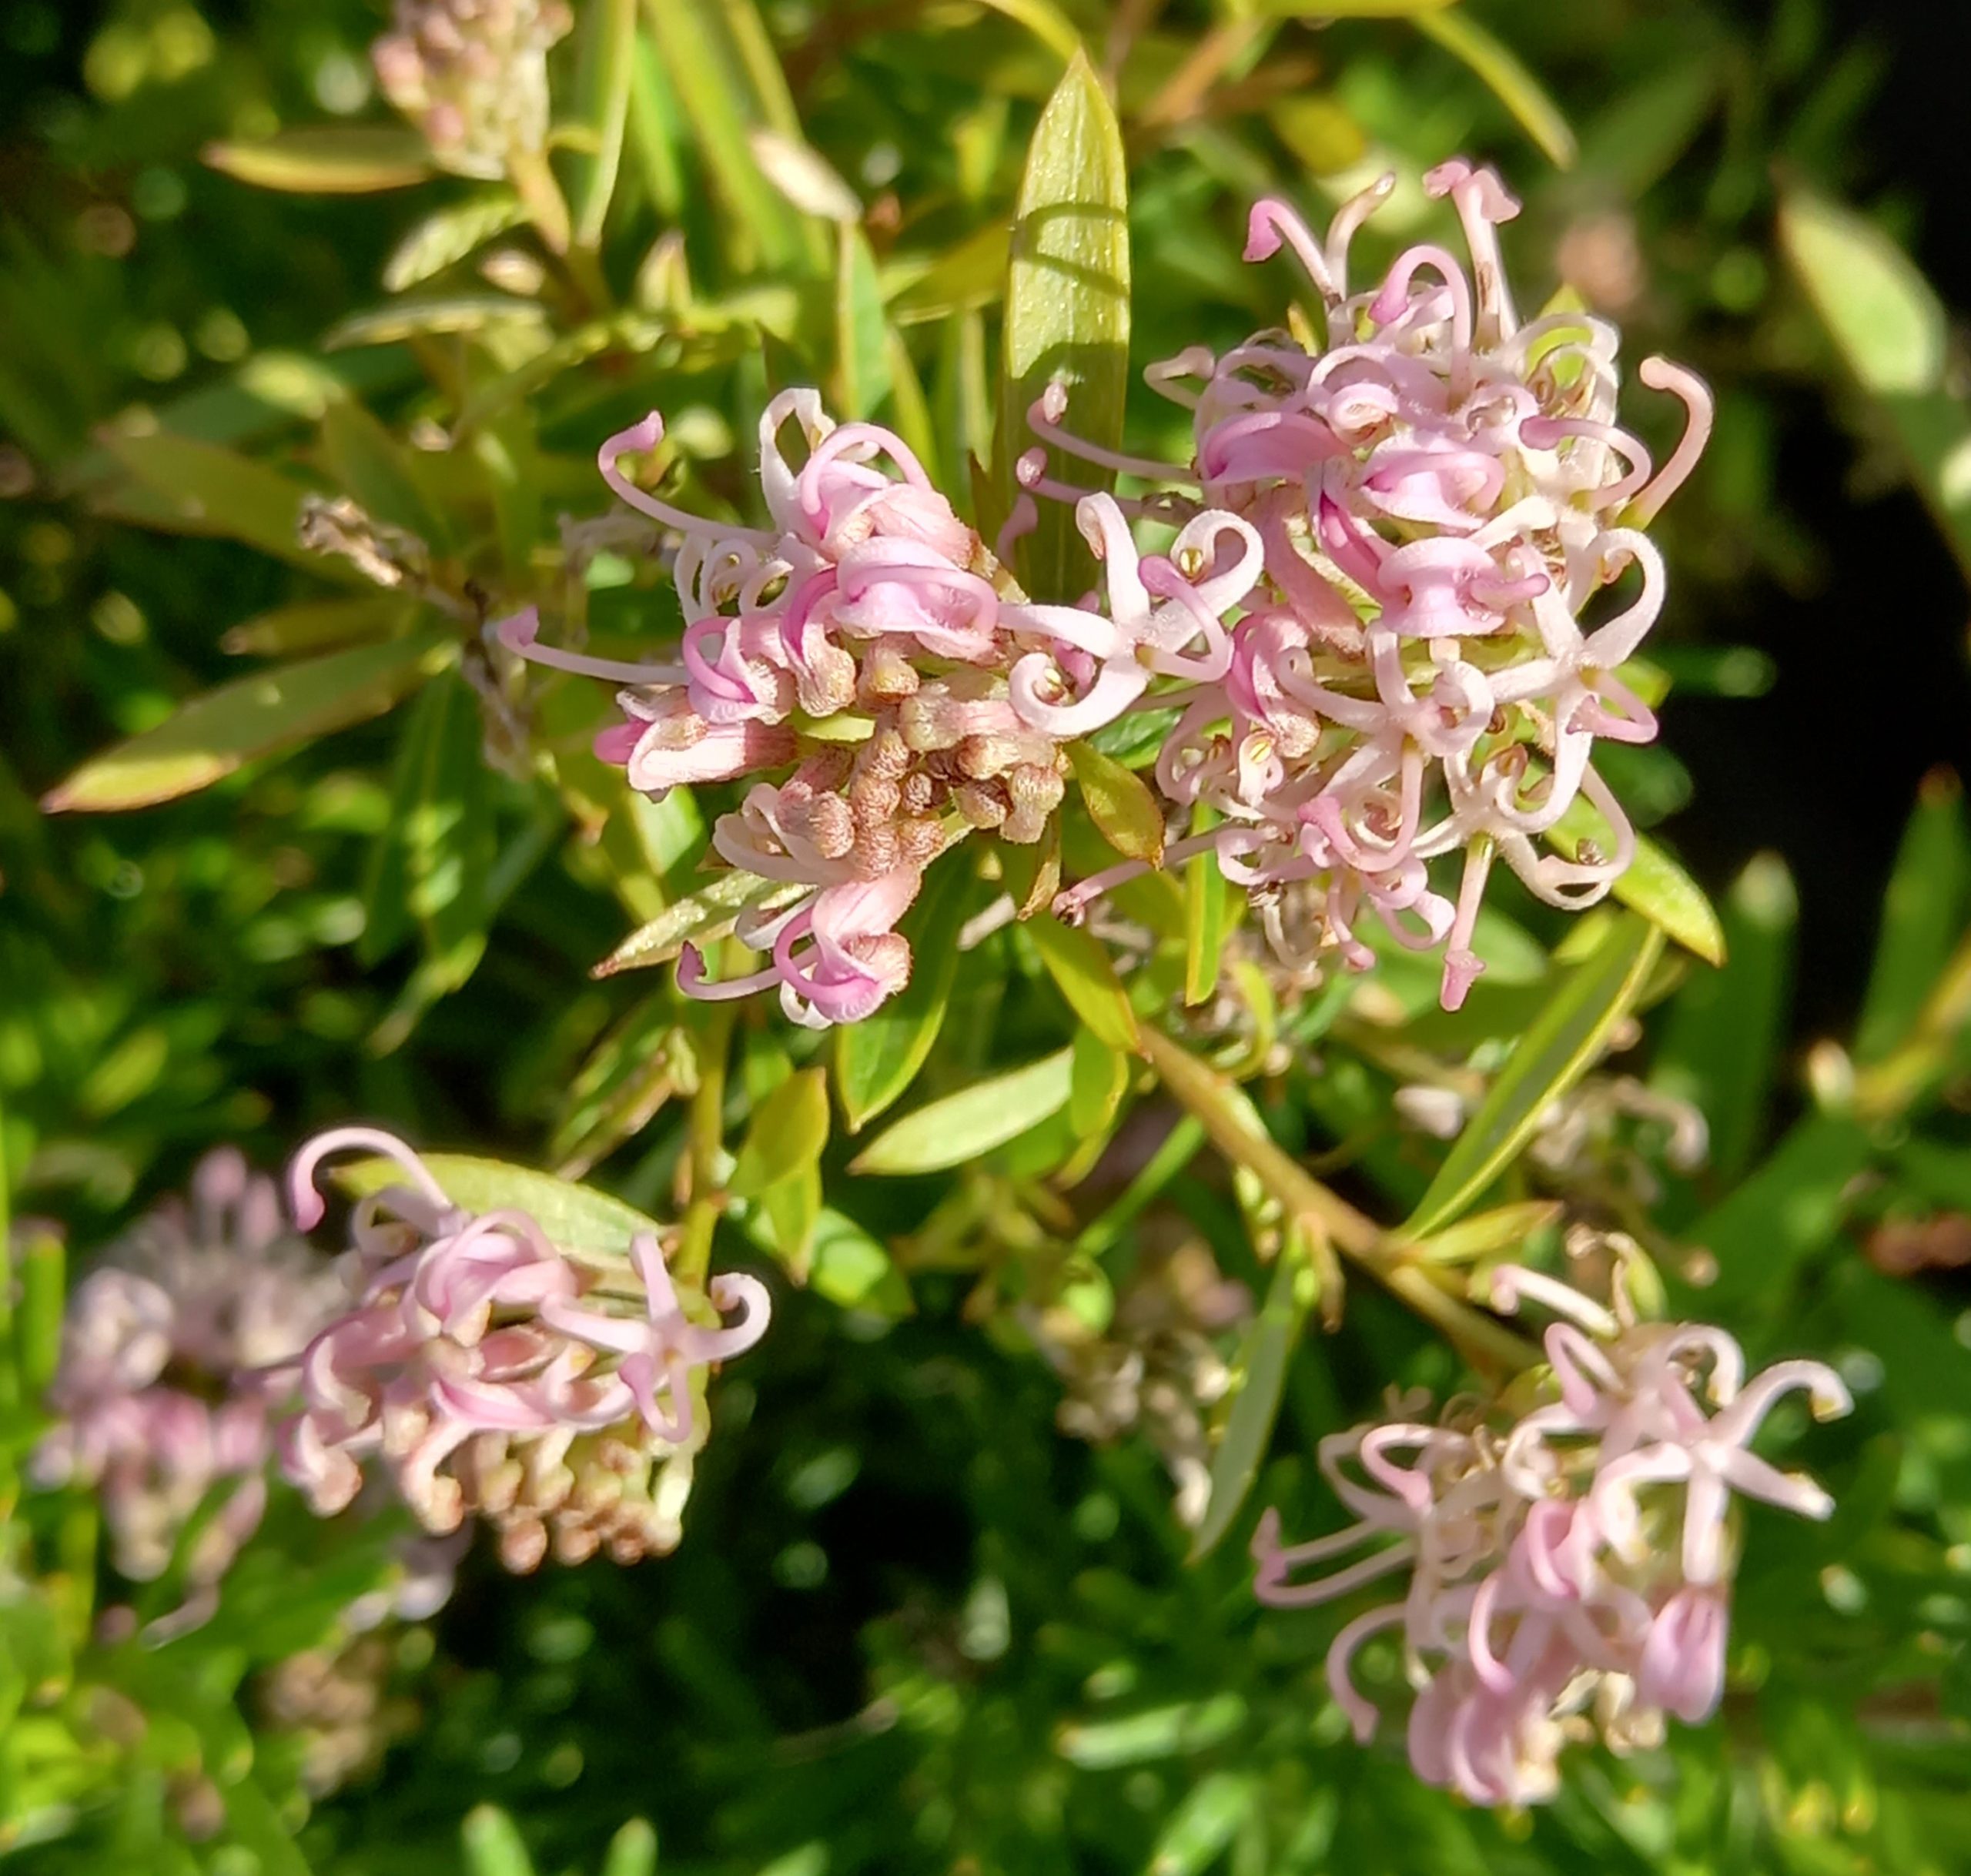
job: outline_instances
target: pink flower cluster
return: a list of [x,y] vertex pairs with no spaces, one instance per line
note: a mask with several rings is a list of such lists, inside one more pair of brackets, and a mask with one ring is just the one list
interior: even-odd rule
[[117,1570],[135,1581],[156,1579],[167,1570],[194,1515],[223,1494],[181,1562],[196,1607],[259,1526],[265,1510],[278,1393],[269,1374],[297,1353],[335,1307],[333,1276],[285,1226],[273,1182],[251,1174],[238,1152],[224,1148],[206,1155],[192,1175],[189,1205],[172,1199],[142,1220],[72,1292],[65,1320],[60,1361],[47,1399],[58,1420],[36,1449],[32,1470],[44,1484],[86,1484],[98,1490]]
[[[1368,288],[1349,286],[1352,238],[1391,191],[1388,176],[1340,209],[1323,242],[1283,203],[1263,200],[1252,211],[1246,258],[1259,262],[1289,246],[1318,294],[1326,339],[1312,350],[1286,333],[1261,333],[1220,357],[1196,348],[1149,370],[1152,386],[1194,412],[1194,456],[1186,470],[1093,447],[1061,428],[1066,400],[1054,390],[1030,414],[1045,443],[1106,470],[1165,487],[1128,507],[1149,517],[1236,517],[1263,547],[1263,574],[1232,631],[1230,659],[1160,697],[1183,711],[1155,769],[1160,793],[1179,807],[1210,809],[1216,826],[1170,851],[1173,859],[1209,846],[1230,878],[1247,886],[1282,958],[1310,968],[1330,954],[1357,970],[1374,961],[1359,926],[1370,913],[1404,946],[1446,950],[1443,1002],[1455,1008],[1482,968],[1471,944],[1488,871],[1498,855],[1546,902],[1579,907],[1605,895],[1634,854],[1631,824],[1591,761],[1595,739],[1651,741],[1656,719],[1620,674],[1661,610],[1665,570],[1641,528],[1688,475],[1709,432],[1711,399],[1692,375],[1656,358],[1643,363],[1642,382],[1676,393],[1689,413],[1684,440],[1660,471],[1616,420],[1618,332],[1605,321],[1574,309],[1519,319],[1503,266],[1496,229],[1519,208],[1493,173],[1454,160],[1425,177],[1430,194],[1449,197],[1463,225],[1471,270],[1439,245],[1410,246]],[[1608,830],[1557,853],[1535,847],[1580,799]],[[1025,483],[1041,496],[1079,500],[1082,491],[1047,477],[1045,448],[1022,461]],[[1427,863],[1461,850],[1464,872],[1454,900],[1432,885]],[[1639,584],[1610,610],[1597,600],[1632,567]],[[1106,880],[1067,895],[1070,910]]]
[[[1741,1349],[1723,1330],[1618,1317],[1555,1280],[1510,1267],[1495,1272],[1494,1301],[1509,1309],[1525,1297],[1562,1317],[1545,1331],[1551,1398],[1508,1424],[1394,1420],[1323,1439],[1319,1466],[1356,1523],[1304,1545],[1283,1545],[1277,1512],[1267,1513],[1253,1542],[1258,1597],[1280,1608],[1323,1604],[1400,1572],[1409,1577],[1406,1595],[1347,1621],[1328,1651],[1327,1680],[1362,1741],[1372,1737],[1379,1715],[1350,1676],[1355,1654],[1371,1635],[1400,1629],[1414,1698],[1408,1724],[1409,1757],[1419,1777],[1487,1806],[1542,1802],[1557,1790],[1557,1754],[1568,1740],[1599,1736],[1617,1751],[1660,1740],[1665,1714],[1696,1724],[1714,1712],[1723,1694],[1734,1553],[1733,1493],[1823,1520],[1832,1502],[1812,1480],[1782,1472],[1750,1451],[1750,1442],[1777,1399],[1804,1390],[1822,1418],[1847,1411],[1848,1393],[1832,1370],[1813,1361],[1785,1361],[1746,1380]],[[1301,1568],[1333,1564],[1359,1550],[1365,1554],[1309,1582],[1290,1580]]]
[[637,1236],[624,1259],[604,1262],[558,1249],[528,1213],[508,1208],[474,1214],[453,1204],[417,1155],[390,1134],[346,1127],[316,1137],[289,1169],[289,1198],[297,1225],[312,1229],[325,1211],[313,1178],[326,1156],[353,1150],[393,1161],[406,1176],[353,1207],[346,1306],[309,1343],[299,1359],[299,1407],[281,1432],[283,1469],[320,1514],[333,1514],[355,1499],[366,1461],[377,1461],[426,1530],[445,1534],[475,1514],[496,1528],[507,1567],[527,1571],[548,1553],[572,1563],[602,1550],[623,1563],[674,1548],[694,1454],[707,1437],[703,1370],[752,1346],[768,1327],[770,1300],[756,1279],[731,1272],[712,1278],[704,1294],[674,1282],[656,1238]]
[[[1106,494],[1081,503],[1080,525],[1106,565],[1107,609],[1029,602],[893,433],[867,423],[832,424],[813,391],[795,390],[774,399],[760,424],[759,468],[771,527],[725,525],[685,513],[643,492],[621,469],[624,455],[654,449],[664,434],[658,416],[609,440],[599,456],[603,478],[624,502],[681,535],[674,578],[685,623],[674,664],[621,664],[541,647],[532,613],[502,627],[504,644],[534,662],[621,681],[624,721],[597,740],[597,754],[624,766],[631,786],[656,797],[674,785],[759,777],[714,828],[714,848],[732,867],[807,889],[791,904],[741,920],[739,936],[771,960],[756,975],[714,983],[694,950],[681,960],[680,981],[697,997],[731,997],[777,986],[788,1015],[813,1027],[864,1017],[908,981],[911,951],[896,928],[933,858],[975,829],[1019,844],[1039,841],[1065,791],[1065,744],[1114,720],[1162,676],[1193,683],[1223,677],[1231,654],[1225,619],[1259,578],[1261,544],[1250,525],[1230,515],[1198,517],[1164,554],[1139,555],[1119,507]],[[797,468],[782,450],[791,424],[805,450]]]

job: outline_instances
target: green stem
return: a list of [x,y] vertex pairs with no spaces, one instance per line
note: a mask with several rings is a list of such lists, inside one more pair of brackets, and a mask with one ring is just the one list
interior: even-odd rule
[[1290,1215],[1307,1219],[1342,1253],[1357,1262],[1414,1310],[1444,1333],[1474,1366],[1489,1373],[1514,1373],[1541,1359],[1534,1345],[1441,1286],[1456,1276],[1406,1261],[1374,1220],[1313,1179],[1269,1137],[1251,1130],[1230,1082],[1171,1039],[1146,1023],[1141,1027],[1139,1047],[1167,1091],[1198,1119],[1222,1154],[1248,1169]]

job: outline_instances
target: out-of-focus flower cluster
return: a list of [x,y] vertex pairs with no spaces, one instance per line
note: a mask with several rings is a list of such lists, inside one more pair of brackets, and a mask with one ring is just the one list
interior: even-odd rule
[[[1662,608],[1664,567],[1641,528],[1689,473],[1710,427],[1710,397],[1691,374],[1654,358],[1641,366],[1643,383],[1676,392],[1689,409],[1685,439],[1660,471],[1616,420],[1618,332],[1604,319],[1566,309],[1521,322],[1504,274],[1496,229],[1518,210],[1494,174],[1454,160],[1429,173],[1427,190],[1451,199],[1464,226],[1471,269],[1434,243],[1408,248],[1372,287],[1350,290],[1349,252],[1357,230],[1390,192],[1387,177],[1341,208],[1323,242],[1283,203],[1263,200],[1252,210],[1247,258],[1260,261],[1290,246],[1319,295],[1325,342],[1313,349],[1286,332],[1261,333],[1219,357],[1196,348],[1150,370],[1152,386],[1194,411],[1195,455],[1185,471],[1091,447],[1062,427],[1066,400],[1054,390],[1031,413],[1044,443],[1106,469],[1166,487],[1132,505],[1151,517],[1235,514],[1263,544],[1263,578],[1246,600],[1223,667],[1160,697],[1183,711],[1156,765],[1160,792],[1176,805],[1208,810],[1215,827],[1169,850],[1173,858],[1209,845],[1228,878],[1247,887],[1275,948],[1289,962],[1370,966],[1360,921],[1371,913],[1405,946],[1446,951],[1443,1000],[1455,1008],[1481,967],[1471,945],[1489,868],[1501,856],[1539,898],[1580,906],[1602,897],[1633,857],[1631,826],[1591,761],[1595,738],[1648,741],[1656,719],[1620,674]],[[1559,852],[1538,849],[1579,798],[1607,827]],[[1081,491],[1049,477],[1044,448],[1022,460],[1022,480],[1041,496],[1074,500]],[[1454,899],[1431,883],[1428,861],[1461,851],[1464,879]],[[1641,583],[1625,604],[1597,601],[1632,566]]]
[[1226,1278],[1203,1242],[1188,1238],[1160,1253],[1152,1252],[1117,1293],[1113,1319],[1104,1333],[1093,1333],[1065,1308],[1028,1310],[1025,1319],[1037,1345],[1062,1379],[1063,1396],[1056,1417],[1062,1431],[1092,1442],[1107,1442],[1139,1430],[1162,1457],[1175,1489],[1174,1516],[1187,1528],[1198,1526],[1209,1500],[1211,1445],[1206,1416],[1230,1389],[1234,1376],[1223,1343],[1251,1316],[1252,1298],[1245,1285]]
[[694,1455],[708,1434],[703,1371],[756,1343],[768,1326],[769,1299],[758,1280],[732,1272],[714,1276],[704,1291],[674,1281],[654,1236],[637,1236],[624,1260],[605,1263],[557,1248],[528,1213],[510,1208],[474,1214],[453,1204],[429,1170],[401,1141],[364,1128],[320,1135],[298,1155],[289,1174],[292,1209],[304,1229],[320,1223],[325,1207],[312,1182],[324,1157],[352,1150],[391,1160],[405,1176],[354,1206],[343,1268],[346,1304],[309,1343],[299,1361],[300,1406],[281,1432],[283,1468],[320,1514],[339,1512],[356,1496],[366,1461],[379,1465],[427,1530],[447,1534],[474,1515],[494,1527],[509,1568],[531,1570],[549,1553],[575,1562],[601,1551],[623,1563],[674,1548]]
[[117,1570],[133,1580],[151,1580],[166,1572],[187,1527],[202,1508],[212,1510],[182,1562],[195,1601],[222,1576],[264,1516],[283,1363],[291,1362],[334,1309],[339,1286],[333,1273],[286,1225],[273,1182],[250,1172],[237,1151],[221,1148],[196,1168],[189,1203],[173,1199],[139,1222],[72,1292],[64,1324],[60,1363],[47,1399],[57,1422],[38,1446],[33,1470],[44,1484],[82,1483],[98,1490]]
[[[1513,1418],[1468,1403],[1433,1423],[1404,1416],[1323,1440],[1320,1467],[1355,1523],[1303,1545],[1283,1544],[1277,1512],[1267,1513],[1253,1543],[1258,1597],[1277,1607],[1323,1604],[1390,1577],[1407,1575],[1407,1593],[1346,1623],[1328,1652],[1327,1680],[1361,1741],[1372,1736],[1380,1716],[1351,1677],[1355,1654],[1374,1634],[1399,1630],[1414,1698],[1408,1722],[1408,1754],[1418,1776],[1481,1804],[1524,1804],[1549,1799],[1558,1788],[1557,1755],[1569,1741],[1597,1736],[1617,1751],[1660,1741],[1667,1714],[1695,1724],[1713,1713],[1723,1694],[1735,1542],[1733,1495],[1823,1519],[1832,1502],[1811,1480],[1783,1473],[1749,1450],[1762,1421],[1782,1396],[1804,1391],[1820,1418],[1847,1411],[1848,1393],[1832,1370],[1814,1361],[1784,1361],[1747,1379],[1742,1349],[1722,1329],[1638,1320],[1618,1282],[1614,1313],[1554,1279],[1510,1266],[1494,1273],[1494,1300],[1503,1309],[1533,1301],[1560,1317],[1545,1330],[1544,1401]],[[1309,1567],[1330,1568],[1311,1580],[1292,1580]]]
[[393,31],[375,42],[372,58],[381,88],[392,104],[418,126],[439,162],[457,172],[493,180],[504,175],[515,155],[537,155],[546,146],[550,123],[547,53],[573,26],[573,15],[564,0],[397,0]]
[[[771,960],[758,975],[714,984],[695,950],[681,960],[680,981],[694,996],[725,998],[776,985],[789,1016],[814,1026],[864,1017],[908,981],[911,951],[896,928],[933,858],[974,829],[1021,845],[1039,841],[1065,792],[1065,743],[1109,721],[1142,697],[1156,674],[1189,678],[1223,667],[1228,652],[1223,616],[1248,592],[1260,570],[1259,540],[1243,520],[1209,514],[1191,523],[1167,556],[1139,556],[1113,500],[1096,496],[1082,504],[1081,523],[1106,560],[1107,610],[1029,602],[894,433],[868,423],[833,424],[813,391],[795,390],[775,399],[760,424],[759,470],[772,527],[763,530],[706,521],[655,500],[623,474],[622,457],[656,448],[664,433],[658,416],[608,441],[600,454],[603,477],[624,502],[682,535],[674,575],[685,623],[675,664],[624,666],[541,647],[530,613],[502,628],[508,647],[537,662],[622,681],[623,722],[598,740],[597,754],[625,766],[631,786],[656,797],[676,784],[759,777],[714,829],[714,848],[733,867],[805,889],[792,902],[742,919],[738,935]],[[806,450],[798,468],[782,451],[790,423]]]

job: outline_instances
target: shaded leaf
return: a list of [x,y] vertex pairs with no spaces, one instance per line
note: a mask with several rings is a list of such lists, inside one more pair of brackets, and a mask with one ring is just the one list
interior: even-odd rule
[[1467,8],[1456,10],[1413,8],[1418,29],[1466,65],[1508,109],[1518,122],[1558,169],[1571,168],[1578,152],[1575,138],[1558,105],[1519,58],[1474,18]]
[[146,508],[142,517],[152,524],[183,532],[233,539],[334,578],[338,570],[300,545],[297,526],[306,489],[276,470],[215,444],[161,430],[143,435],[108,434],[105,447],[159,502]]
[[812,1168],[819,1161],[829,1133],[829,1114],[824,1069],[815,1068],[801,1070],[779,1083],[757,1107],[727,1187],[735,1195],[756,1196],[780,1181]]
[[1210,1497],[1189,1554],[1193,1562],[1209,1553],[1230,1530],[1252,1486],[1269,1444],[1280,1403],[1289,1361],[1301,1335],[1317,1288],[1303,1229],[1287,1231],[1263,1306],[1245,1330],[1233,1363],[1233,1392],[1230,1411],[1211,1463]]
[[1227,886],[1215,851],[1209,850],[1194,855],[1186,864],[1186,958],[1184,999],[1186,1007],[1198,1007],[1210,1002],[1216,993],[1227,924]]
[[1018,1069],[989,1078],[917,1110],[885,1130],[852,1164],[851,1171],[866,1174],[905,1174],[939,1170],[965,1163],[1006,1143],[1063,1109],[1070,1097],[1073,1051],[1065,1048]]
[[1428,1236],[1451,1222],[1497,1177],[1534,1132],[1546,1107],[1574,1085],[1598,1057],[1613,1029],[1639,993],[1661,951],[1662,934],[1657,927],[1631,914],[1613,921],[1597,948],[1561,981],[1538,1018],[1524,1035],[1439,1169],[1404,1229],[1405,1236]]
[[457,657],[455,644],[427,633],[341,651],[245,677],[187,703],[169,721],[89,761],[44,799],[48,811],[109,811],[155,804],[206,787],[251,760],[325,734],[382,712]]
[[946,864],[931,869],[922,891],[903,925],[912,951],[912,978],[903,991],[861,1022],[837,1026],[833,1053],[835,1086],[851,1134],[892,1105],[909,1087],[930,1052],[944,1023],[959,964],[958,939],[964,920],[971,878],[962,864]]
[[1855,1041],[1855,1056],[1863,1063],[1879,1060],[1909,1036],[1928,996],[1963,931],[1967,903],[1971,903],[1971,834],[1966,828],[1962,787],[1953,772],[1939,768],[1924,779],[1914,811],[1905,829],[1884,899],[1876,947]]

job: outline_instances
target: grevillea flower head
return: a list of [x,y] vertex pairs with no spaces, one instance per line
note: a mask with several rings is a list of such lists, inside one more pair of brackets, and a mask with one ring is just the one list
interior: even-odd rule
[[380,1466],[427,1530],[443,1535],[476,1515],[498,1530],[502,1558],[514,1570],[531,1570],[548,1552],[574,1562],[602,1550],[621,1562],[674,1548],[694,1456],[708,1435],[703,1371],[757,1343],[768,1323],[769,1298],[756,1279],[733,1272],[713,1277],[703,1292],[675,1282],[657,1236],[637,1236],[621,1259],[606,1261],[558,1248],[527,1212],[507,1207],[477,1214],[453,1204],[427,1167],[400,1140],[370,1129],[343,1128],[316,1137],[297,1155],[289,1177],[296,1222],[312,1229],[325,1210],[313,1178],[326,1156],[353,1150],[387,1159],[406,1175],[353,1207],[345,1309],[312,1340],[299,1359],[300,1406],[282,1430],[282,1466],[320,1513],[335,1513],[355,1499],[366,1462]]
[[1108,602],[1069,606],[1030,602],[895,434],[871,423],[832,423],[812,390],[792,390],[772,400],[760,423],[758,462],[770,525],[754,527],[697,517],[643,490],[622,465],[663,440],[657,415],[607,441],[598,457],[604,480],[624,502],[678,537],[673,574],[684,622],[674,660],[631,665],[544,647],[532,613],[500,628],[507,648],[537,664],[618,681],[622,721],[602,732],[596,751],[652,797],[674,785],[745,781],[741,806],[717,820],[712,845],[731,867],[803,890],[741,918],[737,935],[769,960],[758,972],[721,981],[688,948],[678,976],[689,995],[713,998],[777,988],[788,1015],[812,1027],[864,1017],[907,982],[912,959],[897,924],[917,895],[925,868],[975,830],[1019,845],[1040,841],[1066,791],[1066,744],[1136,706],[1156,676],[1210,681],[1223,674],[1231,654],[1225,618],[1260,576],[1259,537],[1236,516],[1200,516],[1165,555],[1140,555],[1114,500],[1096,494],[1081,504],[1080,525],[1103,563]]
[[216,1509],[180,1562],[192,1595],[185,1613],[192,1620],[209,1605],[209,1593],[263,1517],[278,1387],[270,1375],[297,1353],[335,1306],[333,1273],[285,1226],[273,1182],[250,1173],[242,1155],[229,1147],[208,1154],[194,1172],[188,1202],[172,1199],[139,1222],[74,1289],[64,1319],[61,1357],[47,1397],[57,1422],[37,1447],[33,1470],[42,1483],[89,1484],[99,1492],[116,1569],[136,1581],[162,1575],[195,1513],[218,1496]]
[[1833,1502],[1813,1481],[1783,1472],[1750,1450],[1752,1440],[1779,1399],[1803,1393],[1822,1419],[1848,1410],[1849,1396],[1833,1371],[1813,1361],[1784,1361],[1747,1380],[1739,1346],[1718,1328],[1638,1320],[1621,1287],[1611,1310],[1554,1279],[1510,1266],[1494,1272],[1493,1300],[1507,1310],[1531,1302],[1551,1312],[1541,1403],[1519,1414],[1464,1406],[1434,1423],[1407,1414],[1322,1440],[1320,1468],[1356,1523],[1338,1533],[1298,1546],[1283,1543],[1277,1513],[1267,1512],[1254,1540],[1257,1596],[1278,1608],[1323,1604],[1394,1576],[1405,1579],[1404,1593],[1345,1623],[1327,1654],[1328,1683],[1360,1740],[1372,1737],[1380,1717],[1352,1679],[1354,1654],[1375,1634],[1399,1630],[1415,1697],[1407,1728],[1410,1757],[1418,1776],[1484,1805],[1538,1803],[1557,1789],[1556,1755],[1571,1741],[1598,1736],[1617,1751],[1660,1738],[1666,1714],[1695,1724],[1714,1712],[1724,1692],[1734,1554],[1734,1496],[1824,1520]]
[[[1040,496],[1077,499],[1081,491],[1046,473],[1049,448],[1160,487],[1133,505],[1146,514],[1240,520],[1263,549],[1223,664],[1165,696],[1183,711],[1156,767],[1160,792],[1177,805],[1209,810],[1214,831],[1171,845],[1173,859],[1210,847],[1230,879],[1246,885],[1286,961],[1312,969],[1329,956],[1359,970],[1374,958],[1360,926],[1371,915],[1400,945],[1444,951],[1444,1002],[1455,1008],[1482,968],[1472,944],[1489,868],[1501,857],[1541,900],[1576,907],[1602,897],[1634,855],[1631,825],[1591,761],[1596,738],[1646,742],[1657,733],[1651,711],[1620,674],[1661,610],[1664,567],[1641,528],[1689,474],[1709,430],[1710,398],[1692,374],[1654,358],[1641,366],[1644,384],[1675,392],[1689,411],[1685,439],[1660,471],[1616,420],[1618,333],[1605,319],[1568,308],[1522,321],[1511,296],[1496,231],[1518,210],[1494,175],[1454,161],[1429,172],[1426,190],[1450,200],[1463,227],[1471,269],[1439,245],[1413,246],[1367,287],[1350,286],[1353,238],[1390,192],[1387,177],[1341,208],[1323,241],[1283,202],[1263,200],[1251,211],[1247,259],[1290,252],[1317,296],[1325,339],[1311,351],[1286,333],[1260,333],[1220,356],[1195,347],[1148,373],[1153,387],[1193,411],[1193,459],[1181,469],[1096,449],[1071,434],[1059,396],[1036,405],[1025,482]],[[1463,884],[1451,895],[1432,883],[1429,862],[1462,851]],[[1638,584],[1625,602],[1603,597],[1631,568]],[[1071,891],[1062,909],[1078,910],[1100,883]]]
[[492,180],[503,176],[515,155],[537,156],[545,149],[550,121],[546,54],[573,28],[573,14],[563,0],[397,0],[393,31],[375,42],[371,54],[380,87],[393,105],[418,125],[440,164],[459,173]]

